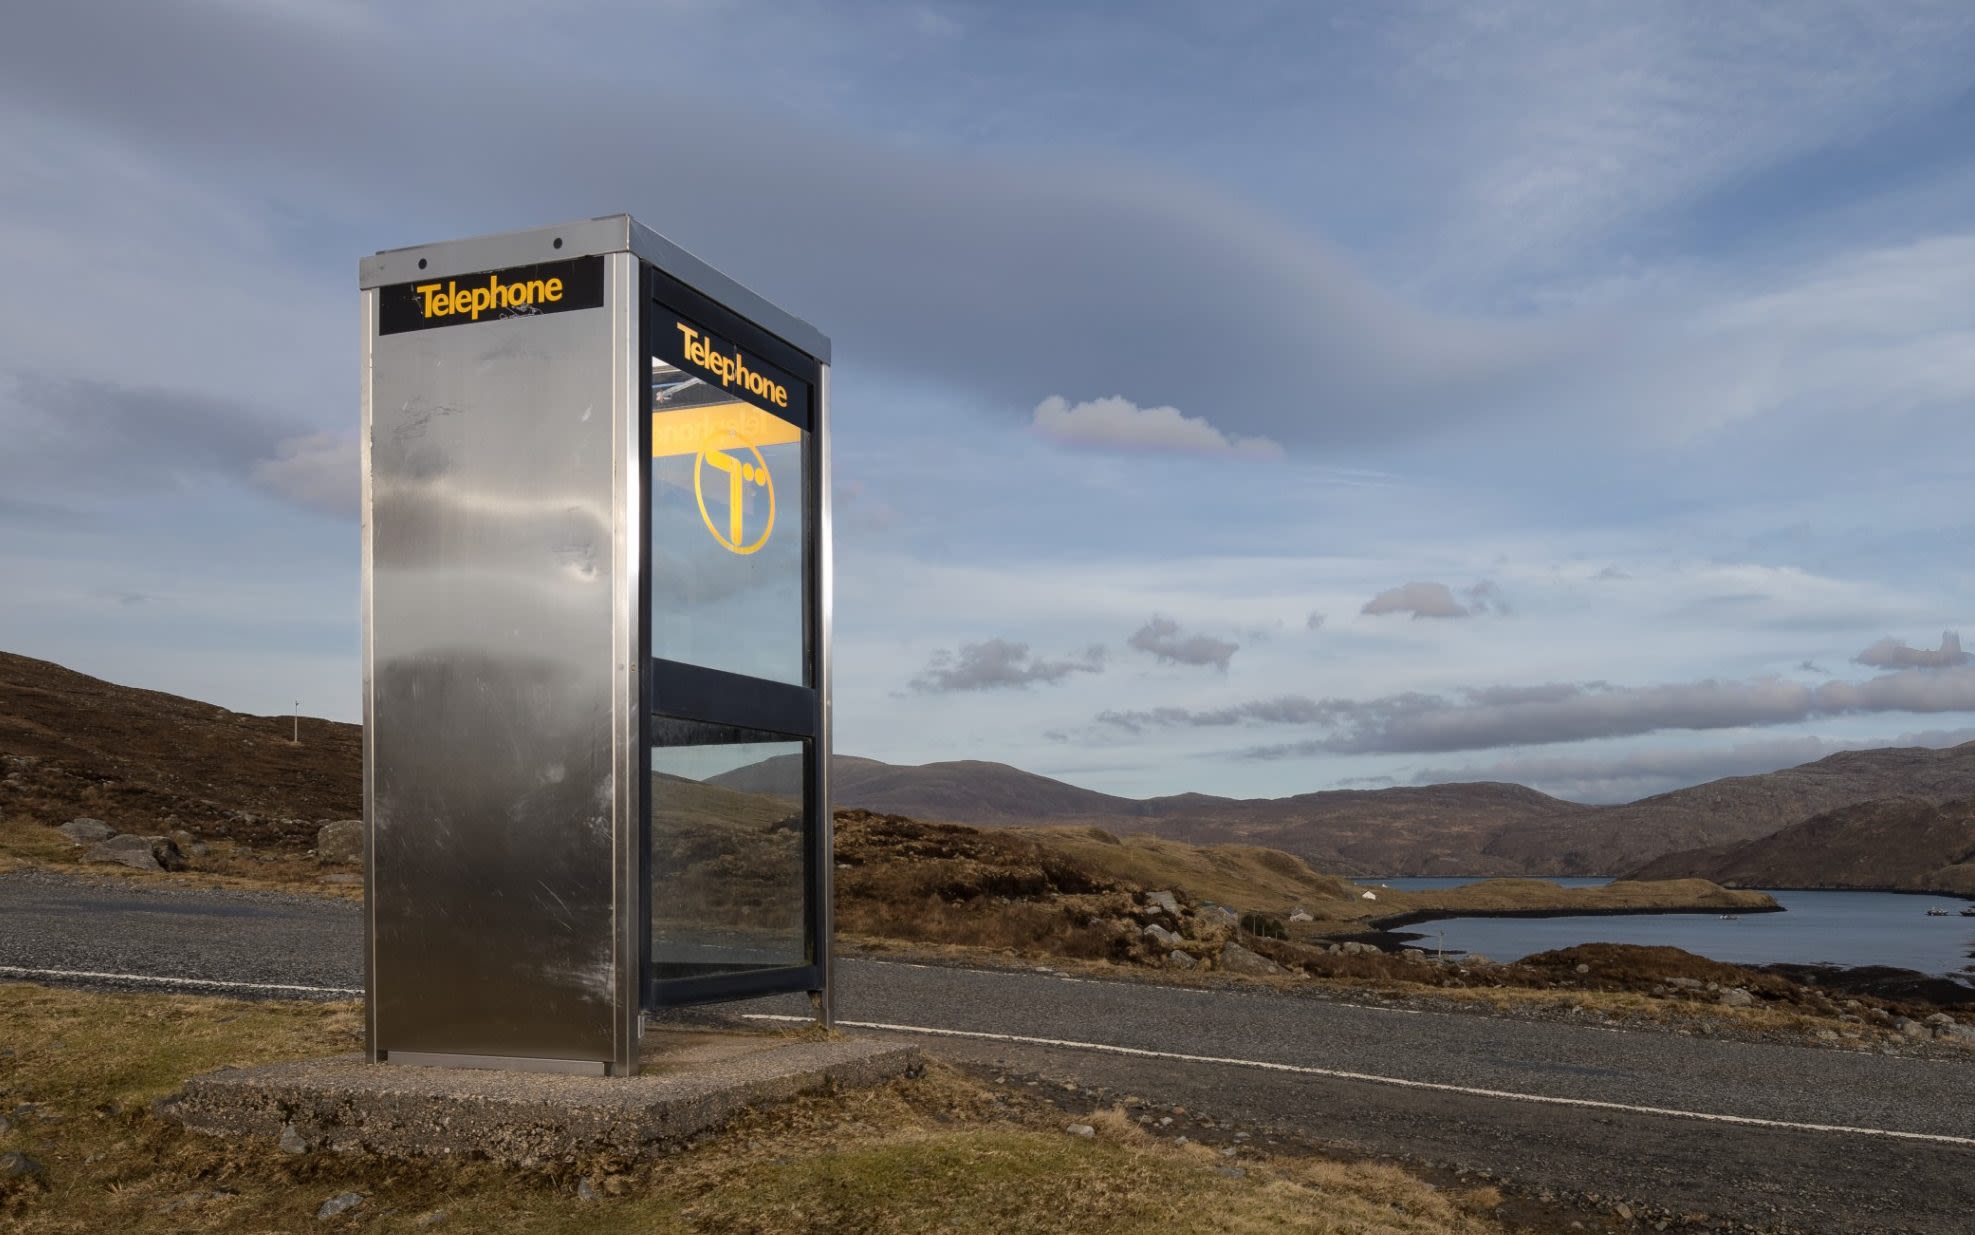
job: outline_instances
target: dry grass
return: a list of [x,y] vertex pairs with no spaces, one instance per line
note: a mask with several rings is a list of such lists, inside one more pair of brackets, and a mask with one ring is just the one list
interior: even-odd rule
[[[0,1141],[45,1163],[48,1186],[15,1185],[0,1194],[0,1226],[23,1235],[81,1232],[456,1231],[821,1235],[839,1232],[1172,1232],[1340,1235],[1496,1235],[1492,1194],[1443,1192],[1402,1171],[1385,1166],[1245,1157],[1238,1174],[1214,1151],[1150,1138],[1120,1110],[1087,1117],[1099,1133],[1089,1140],[1064,1135],[1062,1113],[1037,1099],[981,1085],[939,1066],[921,1080],[798,1102],[748,1115],[717,1136],[654,1163],[601,1161],[526,1173],[479,1163],[396,1162],[355,1155],[283,1155],[273,1145],[234,1143],[184,1133],[149,1113],[148,1103],[192,1073],[217,1066],[350,1049],[358,1027],[354,1005],[251,1004],[220,999],[90,994],[7,984],[0,996],[0,1112],[31,1104]],[[347,1190],[366,1198],[351,1214],[320,1223],[312,1215],[323,1200]],[[589,1179],[603,1199],[584,1203],[573,1195],[578,1177]],[[443,1222],[419,1222],[441,1209]]]
[[1347,880],[1318,873],[1301,860],[1279,850],[1245,845],[1196,845],[1143,834],[1116,836],[1097,828],[1049,828],[1022,830],[1042,844],[1115,879],[1147,888],[1181,890],[1197,901],[1208,901],[1245,908],[1285,909],[1300,903],[1314,909],[1327,902],[1355,902],[1360,891]]
[[206,855],[193,859],[184,871],[166,873],[141,871],[114,863],[87,862],[82,859],[87,847],[75,845],[54,828],[22,818],[0,819],[0,872],[26,868],[49,869],[96,878],[250,890],[275,890],[349,900],[361,900],[361,884],[322,883],[325,873],[357,874],[357,867],[324,867],[305,852],[292,849],[256,849],[226,840],[209,841]]

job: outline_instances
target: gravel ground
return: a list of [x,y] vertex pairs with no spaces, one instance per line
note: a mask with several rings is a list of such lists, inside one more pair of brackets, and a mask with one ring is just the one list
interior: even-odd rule
[[[1371,1006],[1258,991],[1207,990],[851,958],[840,963],[839,1013],[846,1020],[1099,1044],[1244,1063],[1109,1054],[1077,1047],[959,1037],[931,1038],[930,1049],[973,1065],[1055,1077],[1184,1108],[1221,1126],[1303,1137],[1489,1176],[1533,1195],[1599,1196],[1593,1206],[1624,1204],[1648,1224],[1705,1213],[1708,1227],[1966,1235],[1975,1225],[1975,1146],[1863,1133],[1752,1126],[1635,1110],[1533,1102],[1500,1094],[1975,1139],[1975,1066],[1965,1062],[1710,1039],[1582,1025]],[[24,871],[0,877],[0,965],[348,988],[361,986],[361,925],[356,905],[299,896],[104,883]],[[1267,1063],[1366,1075],[1383,1081],[1268,1070]],[[751,1004],[747,1010],[802,1015],[800,1000]],[[1411,1088],[1393,1081],[1499,1093]]]

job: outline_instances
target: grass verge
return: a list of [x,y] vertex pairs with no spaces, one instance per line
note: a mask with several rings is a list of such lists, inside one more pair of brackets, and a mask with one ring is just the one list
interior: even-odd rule
[[[726,1130],[652,1162],[598,1161],[523,1172],[480,1162],[397,1161],[360,1155],[284,1154],[273,1144],[237,1143],[187,1133],[152,1114],[150,1105],[194,1073],[215,1067],[350,1050],[359,1034],[356,1006],[90,993],[0,984],[0,1151],[23,1151],[41,1165],[41,1176],[0,1183],[0,1226],[23,1235],[81,1232],[431,1231],[716,1233],[931,1232],[1295,1232],[1382,1235],[1492,1235],[1505,1229],[1489,1213],[1500,1198],[1489,1190],[1442,1190],[1392,1166],[1246,1154],[1238,1159],[1148,1136],[1120,1112],[1097,1115],[1091,1138],[1065,1135],[1062,1112],[1040,1100],[983,1085],[936,1065],[920,1080],[796,1102],[746,1116]],[[354,1192],[362,1203],[328,1220],[314,1216],[325,1199]],[[579,1199],[579,1180],[597,1199]]]

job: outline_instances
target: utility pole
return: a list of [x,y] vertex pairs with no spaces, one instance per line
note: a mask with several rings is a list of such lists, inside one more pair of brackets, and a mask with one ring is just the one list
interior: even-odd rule
[[299,700],[295,700],[295,705],[292,740],[292,744],[299,745]]

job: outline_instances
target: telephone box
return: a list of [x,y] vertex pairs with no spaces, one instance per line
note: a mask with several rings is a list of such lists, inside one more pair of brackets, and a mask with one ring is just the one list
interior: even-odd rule
[[376,1062],[633,1074],[647,1010],[805,990],[825,1024],[831,1012],[829,340],[624,214],[548,228],[386,251],[361,260],[366,1046]]

